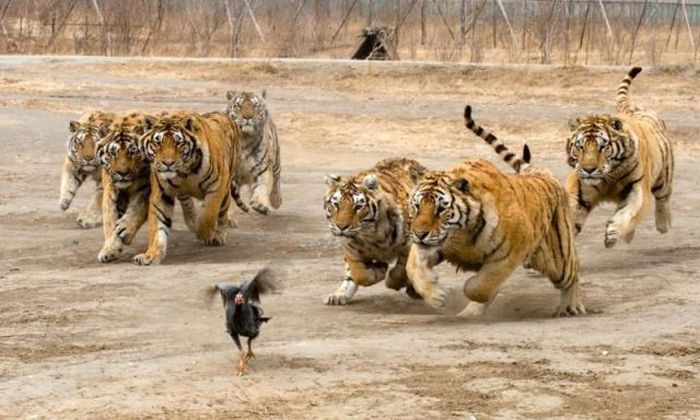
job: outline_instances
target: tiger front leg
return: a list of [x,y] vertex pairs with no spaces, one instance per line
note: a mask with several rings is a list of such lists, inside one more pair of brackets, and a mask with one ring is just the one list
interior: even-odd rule
[[568,177],[566,188],[569,198],[570,208],[573,210],[575,234],[578,235],[583,228],[586,220],[595,205],[595,196],[597,193],[595,190],[583,185],[574,172]]
[[64,162],[60,188],[60,194],[59,203],[61,210],[65,211],[69,208],[75,195],[85,179],[86,175],[75,168],[75,167],[68,157],[66,157]]
[[642,220],[648,199],[643,187],[642,182],[637,182],[625,199],[618,207],[616,212],[607,224],[606,228],[604,241],[606,248],[610,248],[616,245],[619,238],[621,238],[626,242],[630,242],[633,238],[636,227]]
[[92,199],[88,205],[79,215],[76,221],[81,228],[90,229],[97,227],[102,223],[102,212],[103,190],[101,183],[98,182]]
[[386,280],[386,286],[394,290],[399,290],[405,287],[405,291],[408,296],[414,299],[420,299],[421,297],[415,290],[413,286],[408,279],[406,269],[407,255],[399,255],[393,262],[389,263],[388,274]]
[[197,239],[204,241],[204,245],[209,246],[221,246],[225,244],[226,238],[226,226],[218,224],[228,219],[228,212],[230,205],[230,196],[228,188],[224,188],[205,195],[203,206],[203,210],[198,222],[196,233]]
[[443,261],[442,253],[439,248],[424,248],[412,243],[408,256],[406,267],[407,276],[415,291],[430,305],[435,308],[444,308],[447,295],[447,293],[439,284],[439,276],[431,269]]
[[463,290],[465,295],[470,301],[465,308],[457,316],[465,317],[480,316],[494,300],[502,283],[511,276],[518,266],[522,264],[524,256],[519,253],[514,253],[505,258],[495,262],[486,262],[477,273],[471,277],[465,282]]
[[115,234],[116,226],[119,219],[119,212],[117,203],[119,192],[112,186],[108,175],[104,174],[103,179],[104,190],[102,207],[103,215],[103,229],[105,241],[103,246],[98,255],[98,261],[104,263],[112,261],[120,257],[123,251],[123,243],[121,238]]
[[172,217],[174,205],[174,198],[160,187],[158,181],[153,179],[156,175],[152,172],[151,177],[151,193],[149,199],[148,213],[149,235],[149,246],[145,253],[138,254],[131,259],[133,263],[144,266],[149,265],[156,265],[162,262],[166,256],[168,236],[172,225]]
[[268,215],[271,211],[271,207],[267,183],[265,182],[266,172],[253,180],[252,195],[250,202],[251,207],[257,212],[264,215]]
[[130,198],[125,213],[119,219],[116,224],[114,234],[118,236],[125,245],[130,245],[138,231],[147,219],[148,213],[148,190],[134,194]]
[[349,267],[347,263],[345,263],[345,272],[340,284],[334,293],[327,295],[324,299],[324,303],[327,305],[345,305],[352,299],[358,290],[358,286],[354,281]]

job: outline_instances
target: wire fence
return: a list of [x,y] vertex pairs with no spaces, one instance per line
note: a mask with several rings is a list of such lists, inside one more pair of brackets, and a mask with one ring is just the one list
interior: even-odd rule
[[251,0],[0,0],[0,53],[13,54],[167,55],[186,56],[244,57],[248,56],[349,58],[358,43],[362,29],[371,23],[395,27],[395,46],[401,59],[427,60],[576,64],[686,64],[696,62],[700,40],[700,1],[680,0],[298,0],[277,1]]

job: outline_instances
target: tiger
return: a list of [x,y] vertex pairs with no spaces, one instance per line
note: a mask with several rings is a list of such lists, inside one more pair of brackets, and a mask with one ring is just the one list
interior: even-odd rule
[[466,106],[464,115],[467,128],[488,142],[515,170],[517,174],[505,174],[493,164],[484,160],[466,161],[449,169],[427,172],[411,193],[409,204],[411,217],[410,234],[411,245],[406,268],[408,276],[415,289],[427,303],[436,308],[444,308],[447,293],[440,285],[433,267],[446,260],[461,270],[477,271],[464,283],[463,291],[469,302],[459,316],[481,315],[495,297],[501,284],[523,263],[547,276],[560,293],[560,301],[554,316],[572,316],[586,313],[579,284],[579,268],[572,214],[565,189],[550,172],[536,169],[529,165],[529,150],[519,159],[492,133],[485,132],[471,117],[471,106]]
[[343,249],[345,264],[345,273],[340,285],[334,293],[325,297],[324,302],[329,305],[344,305],[352,299],[360,286],[367,287],[386,279],[386,286],[397,291],[404,288],[409,296],[418,298],[412,287],[407,281],[405,267],[408,250],[407,230],[409,221],[407,201],[409,193],[426,171],[424,167],[416,161],[404,158],[393,158],[380,161],[371,169],[346,177],[327,175],[326,180],[328,188],[324,198],[324,206],[331,233],[340,240]]
[[671,143],[666,134],[665,122],[654,112],[641,109],[630,101],[629,88],[633,79],[643,70],[639,67],[633,67],[619,85],[616,96],[617,114],[590,115],[575,119],[569,123],[572,133],[566,141],[567,162],[573,169],[567,179],[566,188],[571,198],[571,205],[574,210],[576,231],[580,232],[590,212],[602,202],[611,202],[617,205],[616,211],[606,224],[604,243],[606,248],[614,247],[620,238],[628,243],[633,239],[636,228],[642,219],[653,196],[655,200],[655,225],[658,232],[665,233],[671,228],[670,198],[672,191],[672,181],[674,169],[674,157]]
[[111,113],[95,111],[83,114],[78,121],[73,120],[69,122],[70,136],[67,145],[67,151],[64,161],[60,189],[60,198],[59,203],[61,210],[65,211],[69,208],[78,189],[88,177],[93,179],[97,185],[91,200],[85,209],[81,211],[76,220],[77,224],[82,228],[88,229],[98,227],[102,221],[102,191],[100,163],[96,153],[96,144],[107,134],[109,125],[116,116]]
[[209,246],[220,246],[225,244],[227,227],[229,223],[228,211],[230,206],[232,183],[240,164],[242,136],[240,130],[224,112],[213,112],[202,114],[187,112],[174,112],[146,118],[146,133],[143,137],[142,147],[151,167],[150,180],[151,191],[148,201],[149,247],[146,251],[133,257],[132,262],[138,265],[153,265],[161,263],[166,256],[168,235],[171,227],[174,202],[175,198],[193,197],[203,201],[203,211],[197,219],[194,229],[197,238]]
[[281,171],[280,150],[276,127],[265,102],[267,92],[263,90],[260,96],[251,92],[240,92],[228,91],[226,95],[229,102],[226,111],[229,116],[239,127],[243,136],[241,163],[242,167],[235,180],[232,191],[233,197],[238,207],[245,212],[249,211],[249,206],[240,198],[240,189],[244,186],[250,186],[252,193],[250,200],[250,205],[256,212],[266,215],[270,213],[270,207],[277,209],[282,205],[281,184]]

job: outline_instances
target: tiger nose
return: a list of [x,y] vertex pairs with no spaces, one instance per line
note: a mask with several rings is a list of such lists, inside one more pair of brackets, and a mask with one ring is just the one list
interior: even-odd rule
[[161,162],[163,166],[168,167],[172,166],[176,163],[175,162],[174,160],[162,160]]
[[427,231],[414,231],[414,235],[421,241],[426,238],[429,232]]
[[128,172],[116,171],[118,172],[115,172],[113,176],[112,176],[114,180],[118,181],[127,179],[129,175]]
[[337,226],[340,231],[345,231],[348,227],[349,229],[350,224],[348,223],[344,223],[346,224],[338,224]]
[[585,166],[582,168],[586,173],[591,174],[596,170],[596,166]]

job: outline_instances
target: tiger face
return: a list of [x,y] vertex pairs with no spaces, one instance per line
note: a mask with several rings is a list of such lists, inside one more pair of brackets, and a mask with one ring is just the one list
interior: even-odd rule
[[119,189],[129,188],[136,179],[142,175],[149,165],[141,148],[141,137],[144,132],[144,121],[142,116],[133,114],[116,121],[111,125],[109,134],[97,145],[98,156],[103,169],[107,173],[115,187]]
[[326,176],[326,182],[329,187],[324,200],[325,211],[331,233],[335,236],[346,237],[355,237],[363,231],[371,228],[378,221],[379,213],[378,181],[376,176],[370,174],[365,177],[361,184],[351,179],[345,179],[332,175]]
[[409,213],[412,220],[410,228],[410,240],[417,245],[425,247],[439,247],[448,239],[451,233],[465,228],[468,221],[468,214],[467,210],[469,202],[468,194],[469,190],[469,182],[463,177],[454,178],[444,173],[437,172],[425,176],[411,193],[409,200]]
[[96,147],[99,141],[107,135],[108,131],[108,124],[83,123],[76,121],[70,121],[69,128],[71,134],[67,144],[67,151],[70,158],[81,171],[86,172],[91,172],[97,169],[101,164],[96,152]]
[[195,135],[196,127],[195,116],[183,114],[167,114],[157,119],[148,119],[146,124],[148,132],[144,137],[144,145],[145,155],[160,178],[165,180],[174,178],[179,175],[187,176],[189,169],[193,162],[197,148],[197,140]]
[[570,122],[570,128],[574,131],[567,141],[568,164],[575,169],[578,177],[584,182],[594,184],[601,182],[609,173],[635,153],[635,144],[631,136],[625,129],[621,119],[608,115],[597,115],[580,118]]
[[227,91],[227,98],[229,101],[226,112],[229,116],[240,128],[243,134],[248,135],[252,135],[261,134],[266,123],[269,115],[264,99],[267,95],[263,89],[262,95],[259,96],[251,92],[239,92]]

